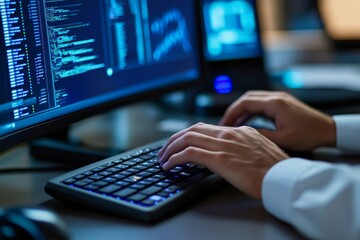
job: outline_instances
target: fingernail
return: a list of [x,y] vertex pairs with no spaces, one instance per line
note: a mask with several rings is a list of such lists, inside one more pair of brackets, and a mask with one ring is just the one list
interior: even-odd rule
[[159,159],[159,163],[162,167],[166,162],[165,159],[161,158]]
[[167,166],[168,166],[168,163],[167,162],[163,164],[162,167],[164,171],[168,171],[169,170]]

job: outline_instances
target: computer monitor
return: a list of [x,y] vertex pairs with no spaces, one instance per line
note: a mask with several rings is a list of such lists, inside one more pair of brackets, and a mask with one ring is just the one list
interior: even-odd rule
[[0,150],[4,150],[16,144],[70,124],[76,121],[130,102],[144,100],[150,97],[196,83],[200,76],[200,62],[198,54],[198,45],[196,23],[196,4],[191,0],[172,1],[155,0],[0,0],[0,120]]
[[211,108],[215,105],[214,113],[221,113],[227,106],[244,92],[248,90],[263,89],[269,89],[269,84],[264,65],[264,58],[258,18],[257,4],[255,0],[199,0],[199,10],[201,18],[202,40],[203,45],[202,54],[204,69],[204,78],[206,82],[205,86],[201,89],[195,101],[198,108]]

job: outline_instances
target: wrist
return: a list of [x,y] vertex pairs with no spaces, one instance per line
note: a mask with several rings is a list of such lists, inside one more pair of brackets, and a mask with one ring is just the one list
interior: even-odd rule
[[324,140],[323,144],[321,144],[322,146],[331,147],[336,147],[336,124],[334,120],[330,117],[327,117],[325,126],[324,131]]

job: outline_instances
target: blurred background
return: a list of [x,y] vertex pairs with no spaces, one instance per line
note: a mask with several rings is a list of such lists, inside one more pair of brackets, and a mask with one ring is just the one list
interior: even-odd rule
[[259,1],[261,8],[261,18],[263,26],[265,30],[299,30],[320,29],[322,28],[321,21],[319,15],[317,11],[317,0],[261,0]]
[[[302,70],[309,65],[319,67],[319,72],[333,68],[339,68],[340,72],[346,74],[352,72],[352,81],[360,88],[360,28],[360,0],[259,0],[260,19],[265,50],[266,63],[269,73],[274,74],[289,69],[298,68],[300,64]],[[344,65],[349,71],[344,72]],[[326,84],[324,81],[324,87],[328,87]],[[338,85],[342,81],[337,81]],[[330,83],[329,87],[333,87]]]

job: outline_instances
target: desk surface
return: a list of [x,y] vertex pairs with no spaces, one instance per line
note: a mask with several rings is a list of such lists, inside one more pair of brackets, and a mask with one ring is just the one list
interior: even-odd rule
[[[43,188],[47,180],[58,175],[63,172],[52,172],[50,173],[38,173],[6,174],[0,175],[0,207],[10,207],[24,205],[30,206],[39,205],[48,207],[60,215],[66,222],[72,239],[157,239],[236,239],[240,238],[247,239],[301,239],[300,235],[291,227],[284,223],[277,220],[265,211],[260,201],[254,200],[246,196],[231,186],[227,186],[197,202],[180,210],[174,214],[157,223],[147,224],[115,216],[111,216],[58,201],[45,194]],[[45,165],[28,157],[27,146],[20,146],[0,156],[0,169],[14,167],[37,167]]]
[[[0,174],[0,207],[31,206],[41,205],[49,208],[60,215],[67,223],[70,235],[72,240],[83,239],[168,239],[243,239],[303,239],[301,235],[289,225],[278,220],[266,212],[261,202],[250,198],[231,186],[225,186],[221,189],[195,203],[188,206],[159,222],[147,224],[82,208],[78,206],[69,204],[56,200],[45,194],[44,187],[48,180],[63,173],[59,172],[44,172]],[[27,145],[21,145],[0,155],[0,169],[15,168],[53,167],[55,163],[50,163],[36,160],[31,158],[28,153]],[[314,159],[333,161],[359,162],[359,158],[341,155],[337,151],[327,149],[318,151],[310,156]],[[94,119],[96,127],[92,121],[83,123],[83,126],[77,126],[77,130],[82,129],[89,135],[82,137],[87,138],[99,137],[98,133],[91,133],[88,129],[95,129],[104,133],[105,126],[109,126],[106,117]],[[158,120],[156,116],[151,124],[142,124],[150,129],[135,129],[143,135],[144,131],[149,136],[153,136],[154,126],[160,126],[154,122]],[[117,126],[121,125],[119,114],[115,114],[115,121]],[[172,133],[168,132],[155,136],[158,139]],[[127,128],[123,126],[120,130],[122,137]],[[137,113],[133,117],[137,119],[144,119]],[[77,131],[75,135],[80,136],[82,131]],[[134,141],[138,143],[139,139],[130,134],[135,137]],[[104,125],[100,123],[105,119]],[[149,142],[153,140],[149,139],[145,140]]]

